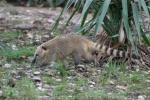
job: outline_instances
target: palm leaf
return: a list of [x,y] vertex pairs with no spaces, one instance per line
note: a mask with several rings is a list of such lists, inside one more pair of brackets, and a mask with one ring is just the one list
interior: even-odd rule
[[64,12],[66,12],[68,9],[76,0],[68,0],[68,1],[65,6],[62,10],[56,21],[51,30],[51,32],[56,30],[57,27],[59,23],[60,19]]
[[[112,0],[105,0],[103,5],[102,8],[102,13],[101,10],[101,6],[98,13],[98,17],[96,21],[97,22],[96,25],[96,32],[97,34],[103,22],[103,20],[106,14],[109,7],[109,5],[111,1]],[[100,13],[101,11],[101,15]],[[100,15],[100,16],[99,17],[99,15]]]
[[132,8],[133,16],[135,24],[136,29],[138,34],[138,38],[142,37],[141,36],[141,32],[140,29],[141,29],[140,24],[139,20],[140,22],[139,14],[138,7],[136,3],[132,3]]
[[127,37],[132,45],[134,45],[131,31],[129,26],[129,22],[127,21],[129,21],[128,14],[128,7],[127,0],[122,0],[122,5],[123,9],[122,14],[123,12],[123,21],[126,33]]
[[90,4],[91,5],[93,0],[86,0],[85,4],[84,5],[81,17],[81,22],[82,20],[81,25],[82,27],[87,17],[89,8],[90,8]]
[[140,0],[141,2],[141,4],[145,12],[149,19],[150,19],[150,15],[148,9],[146,5],[146,2],[144,0]]

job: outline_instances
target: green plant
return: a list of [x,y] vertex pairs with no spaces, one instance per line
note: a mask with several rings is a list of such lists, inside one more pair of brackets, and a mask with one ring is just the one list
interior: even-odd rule
[[[120,35],[119,36],[120,25],[121,27],[121,22],[123,22],[123,27],[128,40],[128,44],[132,45],[133,46],[135,50],[135,46],[141,42],[141,40],[145,41],[146,44],[150,44],[150,42],[147,37],[145,33],[145,27],[142,22],[141,12],[145,12],[145,13],[149,19],[150,18],[149,11],[147,4],[147,0],[68,0],[68,1],[66,4],[66,5],[59,16],[52,30],[53,31],[55,30],[59,23],[59,21],[64,12],[68,10],[68,8],[72,5],[74,5],[75,9],[74,11],[68,20],[66,24],[67,25],[77,11],[82,11],[80,26],[80,31],[78,32],[88,33],[86,32],[93,28],[95,29],[95,33],[98,33],[101,26],[103,27],[108,34],[108,35],[112,37],[112,41],[113,40],[117,41]],[[90,12],[92,12],[92,18],[90,19],[87,17]]]
[[11,41],[16,39],[21,33],[17,32],[0,32],[0,39],[4,41],[5,42]]
[[39,95],[37,91],[35,86],[31,80],[26,77],[23,78],[19,81],[17,82],[16,87],[18,91],[19,95],[18,94],[18,99],[33,100],[37,100],[38,95]]
[[55,66],[55,67],[59,73],[62,77],[66,77],[68,74],[68,72],[63,62],[59,60],[57,60],[57,61],[54,66]]
[[124,70],[125,66],[124,64],[119,64],[115,62],[110,62],[112,61],[108,62],[105,68],[102,72],[102,76],[100,76],[100,82],[103,86],[106,82],[107,83],[108,80],[113,79],[118,79],[119,77],[120,72],[124,72],[125,68]]
[[129,79],[129,82],[133,83],[137,83],[144,82],[147,78],[147,76],[140,72],[135,72],[137,71],[133,72],[130,74],[129,75],[128,79],[129,77],[128,81]]
[[[5,100],[18,100],[22,99],[29,100],[37,100],[37,97],[39,93],[37,91],[35,86],[31,80],[29,78],[25,77],[21,78],[21,80],[17,80],[13,81],[10,80],[14,78],[13,77],[10,70],[11,69],[7,70],[6,70],[4,74],[3,72],[3,75],[0,81],[0,86],[3,92],[3,96],[7,99]],[[13,82],[14,86],[9,85],[12,84]]]
[[51,77],[49,76],[44,76],[43,79],[46,83],[46,84],[55,85],[58,83]]
[[59,97],[65,95],[66,95],[70,92],[66,91],[69,90],[67,88],[67,84],[68,83],[64,82],[61,84],[56,86],[54,90],[53,94],[56,98],[58,96]]
[[17,92],[16,88],[13,88],[9,86],[5,86],[4,88],[3,86],[3,96],[6,97],[7,100],[16,99],[16,98],[18,95],[18,90]]
[[0,56],[6,57],[8,59],[18,59],[23,56],[29,56],[33,55],[34,51],[34,47],[22,47],[24,48],[20,48],[17,50],[13,50],[10,48],[8,48],[0,50]]

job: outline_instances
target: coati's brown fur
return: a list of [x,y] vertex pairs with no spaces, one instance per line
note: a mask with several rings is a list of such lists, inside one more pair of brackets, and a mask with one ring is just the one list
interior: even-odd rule
[[33,63],[35,63],[40,66],[44,65],[56,60],[56,59],[60,59],[62,60],[68,56],[72,56],[74,61],[75,65],[78,65],[80,63],[81,59],[85,59],[87,61],[94,61],[95,57],[93,55],[95,51],[93,50],[96,50],[94,46],[95,46],[95,43],[92,41],[84,37],[77,35],[73,35],[69,34],[71,35],[64,35],[58,36],[53,39],[46,42],[37,47],[37,50],[35,52],[34,58],[32,62]]
[[84,59],[88,61],[95,61],[93,62],[97,61],[95,60],[98,53],[101,52],[106,54],[110,56],[121,57],[122,57],[126,58],[131,57],[135,59],[139,59],[140,58],[136,55],[128,53],[129,52],[119,51],[119,50],[108,47],[105,45],[96,43],[90,40],[85,37],[77,35],[73,35],[69,34],[70,35],[64,35],[58,36],[53,39],[46,42],[37,47],[37,49],[34,55],[34,59],[33,59],[32,63],[36,63],[38,66],[42,66],[43,65],[48,64],[56,60],[56,59],[60,59],[62,60],[68,56],[72,56],[75,64],[76,65],[80,64],[81,59]]

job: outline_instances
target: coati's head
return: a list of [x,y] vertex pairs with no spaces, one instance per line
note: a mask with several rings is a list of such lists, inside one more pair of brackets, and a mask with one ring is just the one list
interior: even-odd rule
[[49,51],[46,46],[42,45],[41,45],[39,46],[38,46],[35,52],[34,57],[32,61],[32,65],[37,64],[35,65],[40,66],[47,65],[48,64],[49,52]]

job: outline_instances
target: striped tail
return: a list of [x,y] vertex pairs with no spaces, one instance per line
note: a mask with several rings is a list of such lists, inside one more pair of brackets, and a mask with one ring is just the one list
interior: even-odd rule
[[140,56],[133,54],[128,53],[130,52],[120,50],[114,49],[105,45],[100,44],[96,43],[95,42],[95,46],[97,50],[110,56],[119,57],[130,58],[130,57],[134,59],[140,59]]

